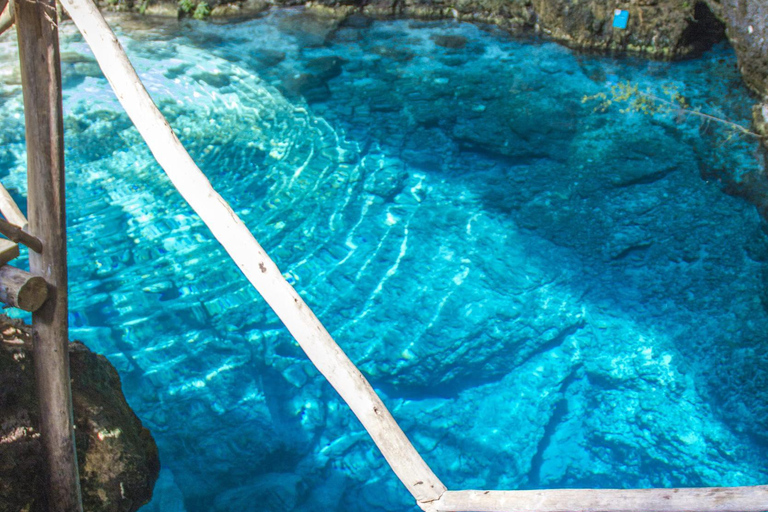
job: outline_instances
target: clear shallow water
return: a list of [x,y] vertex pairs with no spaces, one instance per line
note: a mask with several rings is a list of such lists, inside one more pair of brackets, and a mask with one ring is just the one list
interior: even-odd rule
[[[766,374],[766,234],[753,207],[720,191],[717,181],[760,171],[755,146],[690,118],[597,112],[580,99],[625,79],[651,88],[676,87],[694,104],[746,123],[750,101],[739,81],[731,50],[720,46],[698,61],[670,64],[584,57],[552,44],[521,40],[466,24],[397,22],[338,28],[294,10],[239,24],[220,26],[194,23],[149,25],[128,18],[116,19],[119,34],[147,87],[205,173],[238,212],[342,346],[372,381],[427,461],[450,488],[620,487],[760,484],[768,481]],[[66,26],[63,49],[69,192],[72,335],[108,357],[119,368],[128,400],[158,440],[164,469],[149,510],[415,510],[414,506],[357,423],[171,188],[113,98],[81,40]],[[21,101],[8,37],[0,40],[2,65],[0,179],[24,195]]]

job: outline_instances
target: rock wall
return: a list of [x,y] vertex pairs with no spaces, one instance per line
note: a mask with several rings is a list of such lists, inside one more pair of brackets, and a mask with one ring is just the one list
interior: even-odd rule
[[756,132],[763,136],[763,144],[768,150],[768,2],[761,0],[722,0],[722,6],[718,0],[710,0],[710,4],[714,7],[717,14],[726,23],[728,39],[736,51],[741,73],[747,85],[762,97],[762,101],[753,107],[753,117]]
[[[492,23],[511,30],[529,30],[541,32],[556,40],[573,48],[606,52],[632,52],[663,59],[677,59],[695,56],[725,36],[723,25],[704,1],[693,2],[686,0],[626,0],[609,4],[596,0],[571,1],[567,0],[379,0],[343,2],[332,0],[316,0],[308,3],[316,8],[345,12],[355,9],[372,16],[402,16],[424,18],[455,18],[460,20]],[[616,8],[627,10],[629,14],[628,27],[624,29],[613,28],[613,15]],[[275,0],[278,5],[295,4],[294,0]]]
[[[333,14],[346,14],[359,11],[370,16],[406,16],[422,18],[445,18],[492,23],[512,31],[534,30],[574,49],[612,53],[633,53],[660,59],[681,59],[695,57],[726,37],[735,49],[741,73],[746,83],[758,96],[758,102],[753,109],[754,132],[762,136],[763,147],[768,151],[768,2],[761,0],[620,0],[613,4],[592,0],[351,0],[340,2],[336,0],[312,0],[306,5]],[[768,179],[760,175],[746,183],[736,183],[730,193],[743,197],[757,206],[763,216],[768,219]],[[629,14],[627,29],[613,28],[613,15],[616,8],[627,10]],[[295,5],[296,0],[271,0],[278,5]],[[768,152],[764,152],[764,157],[768,163]]]
[[[726,36],[735,48],[745,82],[760,96],[768,96],[768,3],[764,0],[620,0],[610,4],[597,0],[299,0],[209,0],[213,16],[251,16],[272,6],[289,6],[304,5],[339,18],[356,12],[373,17],[455,18],[459,20],[491,23],[512,31],[533,31],[540,32],[570,47],[589,51],[635,53],[658,59],[680,59],[694,57]],[[177,2],[166,0],[107,0],[102,2],[105,7],[116,10],[140,10],[155,14],[172,15],[180,13]],[[759,134],[768,133],[768,99],[755,107],[755,123]],[[629,16],[626,29],[613,28],[614,9],[628,10]]]
[[736,51],[742,76],[749,87],[761,94],[768,94],[768,3],[764,0],[722,0],[722,4],[716,0],[710,0],[710,4],[726,25],[728,39]]
[[[755,130],[763,136],[764,147],[768,148],[768,56],[768,2],[761,0],[622,0],[610,4],[597,0],[286,0],[211,0],[212,16],[248,16],[273,6],[289,6],[304,5],[336,17],[344,17],[356,12],[373,17],[453,18],[458,20],[491,23],[512,31],[533,31],[543,33],[555,40],[575,49],[612,53],[635,53],[658,59],[681,59],[695,57],[726,36],[735,49],[744,80],[763,100],[754,107]],[[159,1],[138,3],[133,0],[107,0],[112,8],[132,10],[140,5],[149,5],[149,12],[172,14],[177,11],[175,2]],[[614,8],[630,12],[626,29],[613,28]]]
[[[315,0],[308,3],[311,7],[345,13],[351,10],[358,10],[370,16],[401,16],[423,18],[453,18],[461,20],[492,23],[513,31],[529,30],[543,33],[557,41],[577,49],[607,52],[632,52],[663,59],[681,59],[695,56],[726,36],[724,26],[704,1],[693,2],[686,0],[626,0],[611,4],[595,0],[575,2],[568,0],[458,0],[453,2],[440,0],[379,0],[343,2],[332,0]],[[627,29],[613,28],[613,15],[616,8],[627,10],[629,14]],[[276,5],[295,5],[295,0],[275,0]]]
[[[155,442],[125,401],[117,372],[104,357],[93,353],[80,343],[70,345],[70,355],[77,448],[84,509],[90,512],[134,512],[150,500],[159,471],[159,458]],[[43,491],[40,435],[38,427],[38,405],[36,400],[32,355],[27,327],[1,315],[0,320],[0,444],[0,512],[34,512],[46,510]]]

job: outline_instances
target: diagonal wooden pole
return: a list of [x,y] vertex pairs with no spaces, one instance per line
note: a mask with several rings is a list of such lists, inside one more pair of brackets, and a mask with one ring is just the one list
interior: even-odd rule
[[197,167],[145,90],[117,39],[91,0],[60,0],[93,51],[97,61],[124,108],[161,166],[183,197],[199,215],[244,274],[277,314],[314,364],[340,394],[363,424],[398,477],[415,498],[420,507],[429,512],[696,512],[768,512],[768,486],[726,488],[598,490],[592,489],[525,491],[448,491],[415,450],[368,382],[335,342],[303,300],[285,280],[276,266],[246,227]]
[[60,0],[62,4],[84,37],[121,104],[155,157],[178,191],[200,217],[242,272],[270,306],[297,341],[310,359],[346,402],[368,432],[397,476],[422,507],[438,498],[446,489],[415,449],[367,380],[336,343],[302,298],[285,279],[279,269],[228,204],[215,190],[184,148],[148,94],[119,42],[92,0]]
[[8,0],[0,0],[0,34],[4,33],[7,30],[13,25],[14,21],[14,11],[13,2]]
[[[22,229],[26,229],[28,225],[28,221],[24,216],[10,194],[4,186],[0,182],[0,213],[4,216],[6,220]],[[3,11],[3,15],[8,12],[13,13],[13,6],[8,6],[6,11]],[[1,26],[0,28],[0,32],[2,32]]]
[[42,241],[42,254],[30,251],[30,273],[43,277],[50,286],[49,300],[32,315],[35,373],[41,418],[41,431],[46,463],[48,512],[82,512],[78,471],[76,456],[69,368],[68,331],[67,268],[62,102],[58,32],[56,9],[54,0],[17,0],[14,5],[20,57],[26,129],[28,180],[28,201],[29,231]]

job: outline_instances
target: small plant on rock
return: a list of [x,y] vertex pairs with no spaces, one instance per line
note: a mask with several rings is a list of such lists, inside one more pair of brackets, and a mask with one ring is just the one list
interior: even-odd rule
[[178,3],[179,9],[183,12],[188,14],[189,13],[195,8],[195,3],[191,0],[179,0]]
[[210,15],[211,10],[208,4],[204,0],[203,2],[198,3],[194,10],[192,15],[194,19],[200,20],[204,19]]

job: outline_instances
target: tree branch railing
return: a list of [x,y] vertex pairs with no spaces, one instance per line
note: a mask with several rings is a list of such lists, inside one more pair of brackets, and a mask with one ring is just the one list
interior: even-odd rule
[[0,0],[0,35],[10,28],[14,23],[14,10],[12,0]]
[[88,44],[117,97],[156,159],[181,195],[201,218],[238,267],[278,316],[314,364],[341,396],[361,422],[393,470],[422,509],[433,512],[761,512],[768,511],[768,486],[679,489],[652,489],[608,490],[586,489],[519,491],[448,491],[415,449],[366,379],[336,343],[302,298],[285,279],[276,265],[224,199],[217,193],[186,151],[146,91],[115,35],[91,0],[60,0]]
[[38,238],[26,232],[20,227],[0,218],[0,233],[14,242],[23,244],[36,253],[41,254],[43,250],[43,244]]
[[369,433],[396,474],[419,504],[437,500],[447,490],[414,448],[370,384],[337,344],[301,297],[285,279],[281,272],[226,201],[217,193],[186,151],[148,94],[114,34],[91,0],[62,0],[61,2],[89,45],[97,61],[123,107],[176,189],[200,217],[242,272],[278,316],[314,364],[347,403]]
[[0,212],[5,218],[9,222],[23,229],[27,228],[28,221],[6,188],[0,182]]
[[426,510],[431,512],[656,512],[763,512],[768,509],[768,486],[748,486],[744,487],[678,488],[628,489],[563,489],[516,491],[447,491]]

